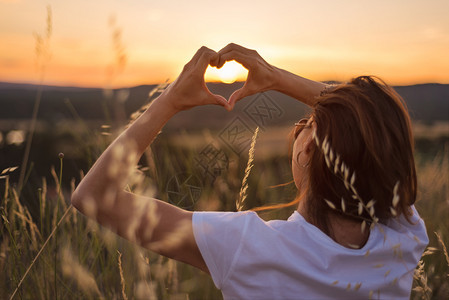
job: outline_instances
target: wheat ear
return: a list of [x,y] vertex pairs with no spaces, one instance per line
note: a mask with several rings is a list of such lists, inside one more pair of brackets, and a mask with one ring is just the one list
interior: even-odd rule
[[437,235],[438,240],[442,247],[446,260],[448,267],[449,265],[449,257],[446,246],[445,245],[441,237],[441,235],[436,232],[435,233],[436,237]]
[[236,202],[236,207],[237,211],[241,211],[243,208],[245,199],[246,199],[247,194],[246,194],[248,187],[248,183],[247,181],[252,168],[253,167],[254,155],[256,140],[258,135],[259,129],[259,127],[257,127],[252,138],[251,145],[249,151],[249,156],[247,164],[245,171],[245,175],[242,181],[242,185],[240,191],[238,200]]
[[[313,133],[313,138],[319,149],[323,152],[326,164],[331,172],[342,180],[346,189],[352,193],[352,198],[358,201],[358,214],[361,219],[364,219],[361,225],[361,230],[364,231],[368,222],[371,223],[371,227],[375,225],[379,220],[375,215],[375,211],[374,206],[376,200],[372,199],[366,205],[360,196],[355,186],[356,177],[356,173],[351,171],[341,158],[339,154],[332,149],[327,136],[326,136],[321,144],[315,130]],[[346,214],[346,204],[344,198],[341,199],[342,207],[342,212]],[[328,200],[324,199],[328,206],[332,209],[337,210],[336,206]],[[364,210],[369,214],[370,218],[368,219],[361,217]],[[397,185],[395,189],[397,192]]]

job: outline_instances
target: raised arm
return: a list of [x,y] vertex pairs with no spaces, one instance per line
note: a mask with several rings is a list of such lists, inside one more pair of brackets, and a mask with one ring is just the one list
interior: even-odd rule
[[127,180],[134,169],[140,157],[167,121],[179,111],[189,109],[195,106],[209,104],[217,104],[229,109],[229,105],[223,97],[211,94],[204,82],[204,72],[209,64],[214,65],[218,64],[218,54],[212,50],[202,47],[185,67],[179,77],[156,99],[152,103],[148,109],[106,149],[77,187],[72,196],[72,204],[81,212],[89,217],[96,219],[100,224],[111,229],[123,237],[149,249],[164,255],[190,264],[207,272],[207,268],[195,242],[192,227],[192,213],[178,208],[167,203],[150,197],[139,196],[124,190]]
[[275,89],[276,90],[292,97],[299,100],[307,105],[312,106],[316,103],[316,98],[328,85],[324,83],[308,79],[281,69],[277,69],[278,76],[279,80]]
[[324,83],[310,80],[273,66],[267,63],[255,50],[251,50],[235,44],[230,44],[219,51],[220,59],[217,67],[221,67],[226,61],[234,60],[240,63],[249,70],[248,77],[243,87],[232,94],[229,101],[232,108],[237,101],[247,96],[260,92],[271,90],[276,90],[297,99],[310,106],[314,105],[316,101],[316,97],[328,86]]

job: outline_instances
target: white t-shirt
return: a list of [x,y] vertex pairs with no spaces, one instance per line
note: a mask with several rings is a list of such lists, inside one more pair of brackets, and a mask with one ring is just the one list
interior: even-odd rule
[[390,220],[388,224],[376,225],[371,231],[367,242],[362,249],[349,249],[338,244],[316,227],[310,224],[296,211],[286,220],[274,220],[266,222],[253,212],[195,212],[193,216],[193,228],[195,239],[215,284],[222,292],[225,299],[364,299],[371,298],[377,299],[409,299],[414,271],[428,241],[425,225],[413,206],[412,225],[402,217]]

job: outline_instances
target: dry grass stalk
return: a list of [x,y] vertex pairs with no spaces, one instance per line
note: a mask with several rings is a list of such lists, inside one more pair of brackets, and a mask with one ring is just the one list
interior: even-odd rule
[[441,237],[441,235],[436,232],[435,233],[436,237],[437,235],[438,240],[442,247],[446,261],[446,262],[449,268],[449,257],[446,246],[445,245]]
[[[72,210],[72,217],[74,225],[76,225],[78,222],[77,214],[75,210]],[[71,192],[70,195],[72,195],[75,189],[75,180],[73,177],[70,184],[71,188]]]
[[168,267],[167,265],[168,272],[167,281],[171,291],[176,293],[177,291],[178,293],[179,285],[178,278],[177,265],[176,261],[172,259],[168,260],[167,263]]
[[155,202],[153,201],[149,201],[146,206],[143,210],[144,214],[140,222],[144,219],[148,220],[147,221],[147,225],[141,237],[143,241],[151,240],[155,227],[156,227],[160,220],[160,216],[157,212],[157,207]]
[[109,25],[112,31],[112,40],[115,57],[115,64],[116,68],[115,72],[120,73],[122,72],[126,64],[127,58],[127,56],[125,48],[123,43],[122,42],[122,32],[121,28],[118,27],[116,23],[117,23],[116,16],[112,15],[109,20]]
[[41,194],[42,204],[41,202],[42,207],[42,211],[45,212],[47,202],[46,204],[47,197],[46,199],[47,193],[47,182],[45,177],[43,177],[42,180],[42,187]]
[[[8,193],[9,195],[9,176],[6,176],[5,179],[5,188],[3,197],[4,201],[4,206],[7,207],[9,200]],[[6,212],[5,211],[7,217],[7,210]]]
[[242,185],[240,190],[239,197],[236,203],[236,207],[237,211],[241,211],[243,209],[244,203],[245,200],[247,196],[246,194],[248,187],[248,183],[247,181],[252,168],[253,167],[254,155],[256,140],[258,135],[259,129],[259,127],[257,127],[252,138],[251,145],[249,151],[249,156],[246,169],[245,170],[245,175],[242,181]]
[[117,250],[118,256],[118,264],[120,276],[121,288],[122,288],[121,291],[123,299],[127,300],[128,299],[126,294],[125,291],[125,281],[123,273],[122,262],[121,260],[122,254],[121,252]]
[[142,279],[148,279],[151,283],[151,271],[150,267],[149,260],[145,255],[145,252],[139,247],[133,247],[134,256],[135,260],[135,265],[137,269],[137,273],[139,278]]
[[[20,203],[18,194],[17,193],[15,189],[13,187],[12,191],[13,193],[13,197],[14,199],[16,204],[19,211],[19,215],[25,216],[25,210],[21,203]],[[21,218],[22,222],[22,228],[25,228],[26,226],[26,220],[23,218]]]
[[[29,231],[31,235],[31,240],[33,248],[37,250],[37,240],[36,236],[40,236],[38,237],[41,238],[41,235],[28,210],[28,209],[25,208],[25,214],[27,215],[22,214],[19,212],[15,211],[14,214],[24,223],[28,224],[29,228]],[[26,225],[21,228],[26,229]]]
[[151,104],[152,103],[151,101],[156,93],[162,93],[166,88],[169,84],[167,79],[165,82],[158,85],[151,90],[148,95],[147,103],[140,107],[138,110],[131,114],[129,122],[127,126],[125,127],[128,127],[138,118],[146,111]]
[[152,242],[143,245],[144,247],[152,250],[157,252],[161,249],[171,249],[176,247],[185,240],[188,232],[191,232],[192,228],[191,222],[184,220],[180,222],[175,230],[165,235],[160,241]]
[[65,248],[62,252],[62,271],[64,276],[73,278],[79,287],[84,291],[89,294],[95,294],[100,297],[103,297],[98,287],[94,277],[92,273],[91,273],[83,266],[75,258],[69,249],[70,248]]
[[46,25],[47,25],[44,37],[36,33],[34,34],[36,42],[35,47],[36,61],[36,65],[39,73],[39,77],[40,82],[34,104],[29,132],[22,161],[19,178],[18,189],[19,193],[21,193],[25,177],[28,161],[29,155],[31,148],[32,140],[36,126],[37,117],[42,96],[43,87],[42,85],[44,80],[45,68],[50,59],[51,55],[50,50],[50,43],[52,32],[52,12],[51,7],[49,4],[47,7],[47,14]]
[[97,228],[99,229],[98,234],[104,244],[104,248],[109,250],[110,249],[116,249],[117,247],[117,235],[112,231],[107,228],[101,227]]
[[427,276],[424,269],[424,261],[420,260],[416,269],[415,268],[414,276],[413,276],[415,281],[417,285],[413,290],[414,291],[421,294],[421,299],[430,299],[430,294],[432,293],[432,289],[428,286]]
[[55,205],[53,210],[52,227],[55,228],[57,223],[58,216],[59,210],[59,206],[57,205]]
[[58,195],[57,201],[62,205],[62,209],[65,210],[67,207],[64,196],[61,189],[61,183],[57,173],[55,169],[52,165],[51,170],[51,174],[55,182],[55,186],[59,187],[57,191]]
[[140,226],[141,226],[143,218],[145,211],[145,203],[142,202],[144,201],[137,201],[133,203],[134,207],[133,210],[135,213],[134,217],[129,223],[127,226],[126,230],[124,233],[124,237],[133,242],[139,243],[137,242],[139,242],[137,234]]
[[3,240],[0,246],[0,270],[5,270],[5,264],[7,256],[7,252],[9,252],[8,246],[9,242],[9,238],[10,237],[7,236],[3,237]]
[[423,254],[422,253],[422,257],[434,254],[437,250],[438,252],[438,248],[432,247],[427,247]]
[[135,293],[136,299],[158,299],[158,298],[155,291],[153,287],[148,285],[145,280],[140,280],[135,286]]
[[18,166],[13,166],[15,167],[10,167],[3,170],[0,174],[0,176],[5,176],[7,174],[11,173],[17,169],[18,169]]
[[53,236],[68,213],[72,207],[72,205],[70,205],[64,213],[48,237],[35,257],[25,272],[18,284],[18,285],[12,294],[10,298],[12,300],[25,279],[32,267],[35,263],[50,240]]

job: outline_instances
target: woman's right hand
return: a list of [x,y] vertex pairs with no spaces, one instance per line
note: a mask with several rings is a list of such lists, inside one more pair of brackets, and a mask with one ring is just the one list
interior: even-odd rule
[[208,65],[215,66],[217,65],[219,57],[218,53],[208,48],[203,46],[196,53],[190,61],[184,66],[183,70],[176,80],[168,86],[162,94],[160,98],[164,98],[165,103],[176,112],[184,110],[187,110],[196,106],[211,104],[220,105],[230,111],[231,109],[226,99],[222,96],[211,93],[204,82],[204,75]]
[[229,105],[232,109],[237,101],[245,97],[261,92],[269,90],[276,89],[276,82],[279,77],[277,73],[279,69],[269,64],[254,50],[248,49],[236,44],[233,43],[229,44],[218,52],[219,56],[219,62],[216,68],[220,68],[228,61],[234,60],[240,63],[249,71],[247,79],[243,87],[233,92],[229,99]]

